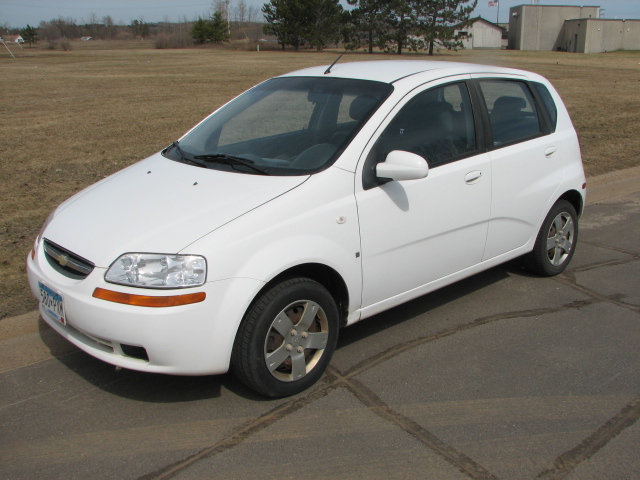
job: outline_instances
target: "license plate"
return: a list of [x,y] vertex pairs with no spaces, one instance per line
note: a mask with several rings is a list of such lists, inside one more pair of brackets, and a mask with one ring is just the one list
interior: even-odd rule
[[40,303],[45,313],[52,319],[66,326],[66,322],[62,295],[51,288],[42,282],[38,282],[40,291]]

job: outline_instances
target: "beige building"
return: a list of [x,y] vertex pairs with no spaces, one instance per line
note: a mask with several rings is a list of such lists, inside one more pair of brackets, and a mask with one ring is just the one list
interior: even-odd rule
[[503,28],[495,24],[484,19],[480,18],[464,31],[458,32],[459,34],[466,35],[462,40],[465,49],[500,49],[502,45],[502,40]]
[[580,53],[596,53],[619,50],[640,50],[640,20],[620,20],[600,19],[600,6],[581,6],[522,5],[510,8],[509,34],[508,48],[519,50],[566,51]]
[[564,51],[583,53],[596,53],[620,50],[640,50],[640,20],[581,19],[573,19],[565,22],[562,34],[560,49]]
[[558,50],[563,41],[562,30],[566,20],[586,18],[592,18],[596,19],[600,17],[600,6],[559,6],[537,5],[521,5],[510,8],[509,23],[509,35],[508,48],[516,50],[541,50],[545,51]]

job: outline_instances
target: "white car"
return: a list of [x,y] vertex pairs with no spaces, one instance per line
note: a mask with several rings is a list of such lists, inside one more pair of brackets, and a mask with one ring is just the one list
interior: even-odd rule
[[575,250],[586,185],[576,133],[559,95],[545,78],[530,72],[480,65],[423,61],[373,61],[310,68],[267,80],[227,103],[167,148],[79,192],[52,212],[35,241],[27,262],[31,290],[40,300],[40,314],[57,332],[91,355],[120,367],[148,372],[190,375],[219,374],[232,369],[247,386],[267,396],[287,396],[308,388],[321,377],[335,349],[339,329],[474,274],[523,255],[530,270],[548,276],[565,270]]

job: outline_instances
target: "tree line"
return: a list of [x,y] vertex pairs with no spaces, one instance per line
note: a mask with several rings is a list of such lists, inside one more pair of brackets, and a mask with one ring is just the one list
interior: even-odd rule
[[[110,15],[100,17],[94,13],[90,13],[87,18],[79,22],[70,17],[61,17],[47,21],[41,21],[37,27],[29,25],[22,29],[11,29],[8,24],[0,25],[0,35],[7,34],[20,34],[26,43],[35,43],[39,40],[52,41],[63,39],[75,39],[86,37],[103,40],[125,40],[133,38],[145,38],[163,36],[183,36],[197,43],[201,43],[196,39],[201,37],[197,26],[194,32],[194,25],[198,24],[201,32],[203,23],[209,25],[211,18],[200,18],[195,21],[187,20],[186,16],[180,21],[171,23],[167,17],[163,22],[148,23],[141,19],[134,19],[128,24],[116,23]],[[224,24],[227,35],[221,39],[215,36],[206,41],[225,41],[231,38],[242,39],[251,38],[257,41],[262,33],[262,20],[259,7],[248,4],[247,0],[213,0],[211,4],[214,16],[218,17],[217,24]]]
[[477,19],[470,17],[477,4],[477,0],[346,0],[354,9],[345,10],[338,0],[271,0],[261,8],[267,23],[264,27],[264,31],[275,36],[282,49],[290,45],[296,50],[302,46],[308,45],[319,51],[328,45],[342,42],[347,50],[366,48],[371,54],[375,48],[388,52],[400,54],[406,49],[414,51],[425,50],[432,54],[435,49],[455,49],[462,48],[463,31]]
[[141,20],[132,20],[130,25],[116,25],[110,16],[106,16],[101,19],[90,17],[88,23],[79,24],[72,18],[59,18],[48,21],[41,21],[38,27],[28,25],[18,31],[26,43],[35,43],[39,40],[52,41],[63,39],[73,39],[85,37],[107,40],[118,38],[124,39],[137,37],[148,38],[153,32],[152,28],[157,29],[157,24],[153,27]]
[[[328,46],[341,44],[348,50],[364,49],[371,54],[375,49],[400,54],[407,50],[433,53],[436,48],[454,50],[462,47],[463,32],[477,19],[470,16],[477,5],[477,0],[345,0],[353,8],[345,10],[338,0],[271,0],[260,9],[264,19],[263,32],[274,37],[282,49],[291,47],[296,51],[301,48],[313,48],[320,51]],[[221,43],[233,38],[249,38],[247,31],[251,26],[257,41],[259,13],[256,7],[247,4],[247,0],[222,0],[212,0],[212,14],[192,22],[172,23],[167,22],[148,24],[141,20],[133,20],[130,25],[116,25],[110,15],[100,18],[91,13],[87,22],[79,25],[71,18],[61,18],[41,23],[37,29],[28,25],[19,32],[28,44],[43,39],[51,41],[61,38],[89,37],[108,40],[156,36],[179,36],[184,40],[175,46],[185,47],[189,44]]]

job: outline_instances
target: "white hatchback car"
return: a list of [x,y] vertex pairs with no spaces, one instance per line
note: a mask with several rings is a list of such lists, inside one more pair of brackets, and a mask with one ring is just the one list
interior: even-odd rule
[[305,390],[322,376],[335,348],[340,328],[522,255],[531,271],[548,276],[565,270],[575,250],[586,185],[576,133],[559,95],[545,78],[530,72],[470,64],[418,61],[373,61],[309,68],[265,81],[229,102],[164,150],[85,189],[59,206],[46,221],[27,260],[30,289],[39,298],[42,317],[60,334],[91,355],[120,367],[149,372],[192,375],[225,373],[230,367],[246,385],[267,396],[286,396]]

